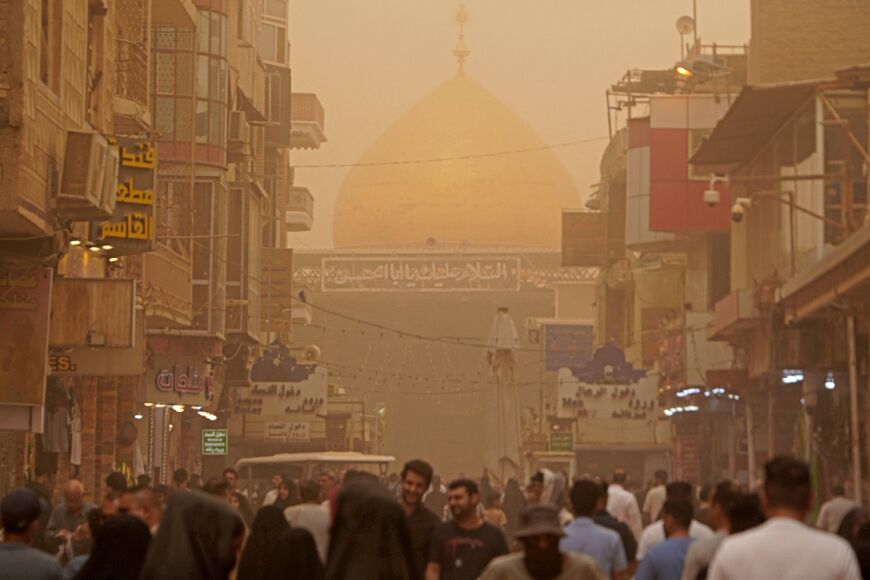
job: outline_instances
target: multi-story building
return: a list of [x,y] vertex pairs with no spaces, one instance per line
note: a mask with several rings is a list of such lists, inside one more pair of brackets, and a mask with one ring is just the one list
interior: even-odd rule
[[0,373],[0,489],[12,486],[26,476],[79,477],[91,493],[100,494],[103,476],[114,468],[164,481],[175,467],[203,470],[200,430],[227,424],[235,388],[248,385],[250,367],[263,343],[290,339],[291,305],[289,232],[311,226],[313,200],[295,187],[288,153],[293,146],[317,147],[323,140],[323,110],[315,95],[305,95],[301,127],[292,120],[287,1],[235,0],[14,0],[0,5],[0,161],[0,341],[5,354]]

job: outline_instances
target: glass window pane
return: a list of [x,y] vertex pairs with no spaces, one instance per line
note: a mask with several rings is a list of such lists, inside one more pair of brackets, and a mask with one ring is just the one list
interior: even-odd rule
[[219,138],[219,120],[220,116],[219,105],[213,101],[208,104],[208,144],[222,146],[224,145]]
[[205,55],[197,55],[197,65],[196,82],[197,88],[196,93],[197,97],[204,98],[208,98],[209,62],[209,57]]
[[287,45],[286,38],[286,29],[283,27],[277,27],[276,54],[276,62],[283,64],[286,62]]
[[218,132],[218,141],[221,146],[225,146],[226,140],[227,123],[228,115],[228,108],[223,105],[219,105]]
[[175,101],[176,117],[176,139],[180,141],[185,141],[190,142],[193,137],[193,102],[188,98],[184,99],[178,99]]
[[211,22],[210,27],[210,46],[209,51],[213,54],[220,54],[221,48],[221,15],[217,13],[213,12],[210,15]]
[[197,51],[203,53],[209,52],[209,12],[200,9],[198,13],[197,34]]
[[195,125],[196,135],[195,133],[197,143],[204,143],[207,141],[208,131],[208,102],[204,100],[198,100],[196,104],[196,127]]
[[286,17],[286,0],[266,0],[265,11],[266,15],[284,20]]
[[227,52],[228,20],[227,17],[221,14],[220,19],[220,35],[221,41],[219,54],[222,56],[226,56]]
[[209,60],[209,79],[208,98],[215,100],[219,99],[219,85],[220,81],[219,74],[219,60],[211,57]]
[[218,99],[222,102],[227,102],[228,79],[227,76],[227,63],[224,59],[219,61]]
[[261,57],[267,61],[275,62],[276,30],[275,26],[268,24],[263,24],[259,38],[259,45]]

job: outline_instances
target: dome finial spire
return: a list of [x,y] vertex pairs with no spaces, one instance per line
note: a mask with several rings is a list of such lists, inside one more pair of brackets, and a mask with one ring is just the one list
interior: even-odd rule
[[459,27],[459,36],[457,45],[453,52],[457,59],[459,66],[459,71],[464,73],[464,67],[465,59],[469,56],[471,51],[465,46],[464,39],[464,27],[468,19],[468,14],[465,8],[465,4],[463,2],[456,13],[455,20]]

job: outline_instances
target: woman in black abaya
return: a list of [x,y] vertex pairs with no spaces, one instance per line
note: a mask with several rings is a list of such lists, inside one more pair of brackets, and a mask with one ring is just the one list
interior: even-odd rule
[[319,557],[314,539],[310,532],[301,528],[290,528],[282,533],[277,542],[275,549],[263,575],[261,580],[285,580],[289,579],[300,580],[324,580],[324,569]]
[[75,577],[75,580],[138,580],[143,567],[151,539],[151,535],[148,526],[136,517],[128,515],[120,515],[111,518],[99,528],[95,535],[93,549],[85,564]]
[[276,546],[280,537],[285,531],[289,530],[289,526],[281,510],[272,506],[265,506],[258,511],[254,520],[240,559],[237,580],[262,580],[270,560],[274,554]]
[[142,580],[173,580],[181,578],[188,580],[226,580],[236,564],[236,555],[244,537],[245,528],[241,519],[226,502],[199,492],[175,493],[169,501],[158,532],[151,544],[142,575]]

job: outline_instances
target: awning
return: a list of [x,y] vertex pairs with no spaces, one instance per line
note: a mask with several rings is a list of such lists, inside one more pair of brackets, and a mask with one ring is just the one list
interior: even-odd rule
[[786,323],[794,323],[811,316],[839,300],[847,302],[857,299],[870,300],[870,225],[866,225],[849,237],[820,260],[800,272],[782,286],[779,303],[784,307]]
[[711,167],[718,172],[728,172],[753,160],[761,149],[802,105],[815,93],[817,82],[808,83],[760,86],[748,86],[744,88],[726,114],[719,122],[710,136],[690,159],[691,165]]

